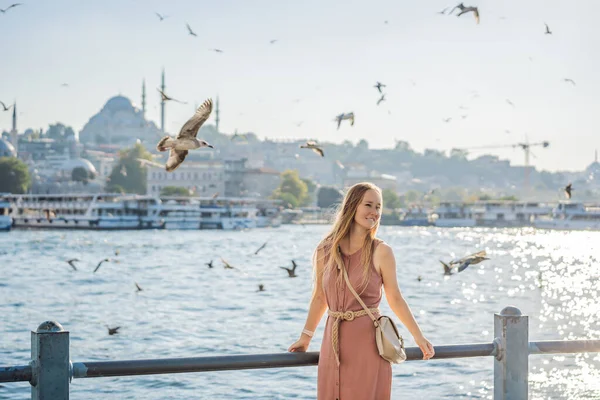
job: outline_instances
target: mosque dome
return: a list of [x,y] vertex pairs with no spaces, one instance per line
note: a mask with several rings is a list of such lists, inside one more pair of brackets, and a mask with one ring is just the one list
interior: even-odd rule
[[16,157],[17,155],[16,151],[12,144],[4,139],[0,139],[0,157]]
[[88,173],[88,174],[96,176],[98,174],[94,166],[89,160],[81,158],[76,158],[74,159],[66,160],[59,169],[64,174],[70,175],[74,169],[80,167],[85,169]]
[[114,112],[123,111],[129,111],[134,112],[134,107],[130,100],[122,95],[115,96],[108,100],[103,109]]

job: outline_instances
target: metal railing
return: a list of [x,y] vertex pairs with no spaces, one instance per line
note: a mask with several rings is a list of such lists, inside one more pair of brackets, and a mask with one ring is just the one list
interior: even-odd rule
[[[265,354],[229,356],[87,362],[71,362],[69,355],[69,333],[57,322],[48,321],[41,324],[35,332],[31,332],[31,361],[28,365],[7,367],[0,367],[0,383],[11,382],[30,382],[32,399],[46,399],[69,400],[69,383],[74,378],[88,378],[234,370],[313,366],[318,364],[319,352]],[[539,341],[529,343],[528,320],[517,308],[508,306],[494,316],[494,342],[487,343],[435,346],[435,359],[494,356],[494,400],[515,400],[528,398],[528,356],[535,354],[600,352],[600,340]],[[408,361],[423,359],[418,347],[408,347],[406,351]]]

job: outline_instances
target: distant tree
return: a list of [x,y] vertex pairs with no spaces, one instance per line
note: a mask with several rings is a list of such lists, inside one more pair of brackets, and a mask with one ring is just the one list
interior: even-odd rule
[[169,186],[164,186],[160,191],[160,196],[190,196],[190,191],[187,189],[183,187]]
[[396,192],[390,189],[385,189],[382,191],[383,203],[384,209],[395,210],[393,209],[400,208],[401,206],[401,202],[399,197]]
[[500,196],[499,200],[508,201],[516,201],[520,200],[514,195],[506,195],[501,197]]
[[290,193],[281,193],[278,198],[278,199],[283,201],[284,207],[289,208],[295,208],[299,206],[299,203],[296,197]]
[[453,148],[450,152],[450,158],[460,159],[464,159],[466,160],[468,154],[466,150],[459,149]]
[[478,200],[482,201],[486,201],[491,200],[493,199],[491,195],[487,194],[483,194],[478,196]]
[[294,170],[287,170],[281,173],[281,179],[280,186],[273,192],[272,198],[282,200],[291,203],[295,208],[304,202],[308,195],[308,191],[306,183],[301,180],[298,175],[298,171]]
[[138,143],[131,148],[122,150],[119,154],[119,161],[112,170],[106,190],[113,193],[117,187],[123,190],[127,193],[146,194],[146,188],[147,168],[139,163],[138,158],[148,160],[152,160],[152,155],[146,150],[142,144]]
[[334,187],[328,186],[321,186],[317,194],[317,206],[321,208],[329,208],[340,203],[343,198],[343,193],[338,189]]
[[89,181],[89,180],[94,178],[95,177],[93,173],[89,173],[85,168],[81,167],[77,167],[72,170],[71,178],[72,180],[78,182],[82,182],[85,186]]
[[414,190],[410,190],[404,194],[404,199],[406,203],[414,203],[420,201],[422,196],[421,193],[418,192]]
[[49,125],[49,129],[46,131],[45,135],[46,137],[60,141],[65,139],[70,136],[75,136],[75,133],[73,129],[61,123],[57,123],[53,125]]
[[28,169],[26,164],[14,157],[0,157],[0,192],[6,192],[16,194],[22,194],[27,193],[31,184],[31,180]]

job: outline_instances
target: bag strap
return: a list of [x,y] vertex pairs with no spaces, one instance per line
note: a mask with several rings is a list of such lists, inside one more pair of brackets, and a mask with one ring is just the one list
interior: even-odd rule
[[373,322],[376,328],[380,325],[379,324],[377,319],[368,308],[354,289],[349,280],[344,263],[344,264],[342,269],[345,281],[349,289],[373,321]]

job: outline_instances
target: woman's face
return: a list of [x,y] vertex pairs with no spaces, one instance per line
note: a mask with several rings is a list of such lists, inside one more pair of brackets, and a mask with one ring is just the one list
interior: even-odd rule
[[354,220],[355,223],[366,230],[372,229],[379,220],[381,211],[382,201],[381,195],[376,190],[369,189],[364,195],[357,208]]

